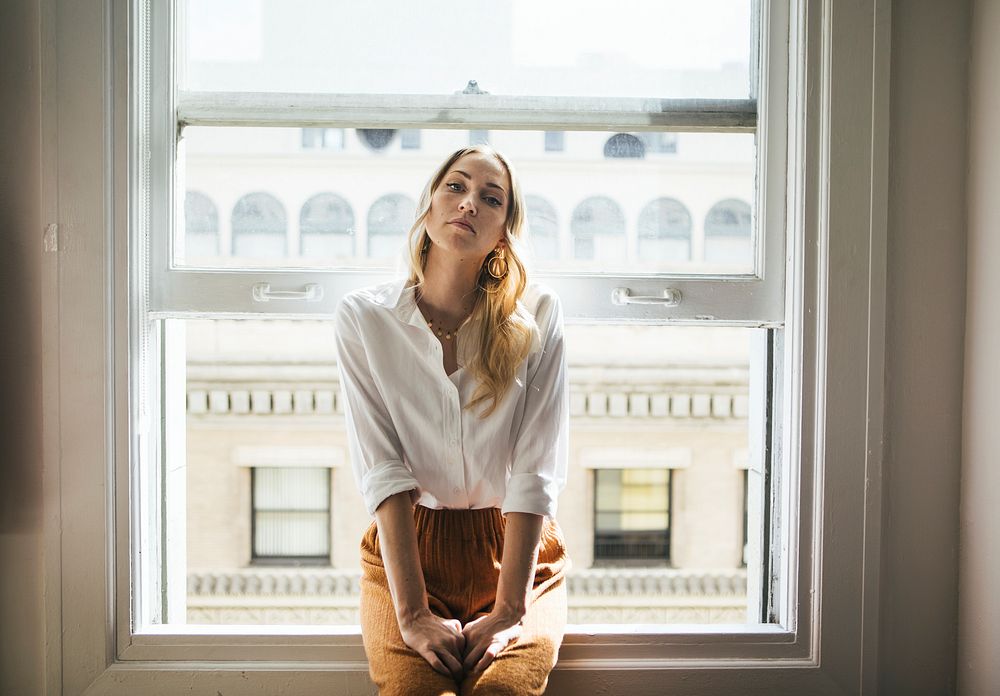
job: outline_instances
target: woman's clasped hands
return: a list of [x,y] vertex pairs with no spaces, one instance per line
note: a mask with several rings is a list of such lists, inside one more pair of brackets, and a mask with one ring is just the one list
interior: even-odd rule
[[460,681],[465,675],[482,673],[502,650],[515,641],[520,636],[522,629],[520,617],[497,609],[462,626],[458,620],[441,618],[427,609],[400,623],[401,634],[405,643],[419,654],[437,671]]

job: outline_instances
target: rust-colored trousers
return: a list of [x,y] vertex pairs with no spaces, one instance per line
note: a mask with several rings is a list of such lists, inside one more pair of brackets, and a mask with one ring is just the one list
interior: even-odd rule
[[[363,639],[373,681],[379,686],[381,696],[536,695],[543,694],[564,634],[567,608],[564,578],[568,565],[562,534],[554,521],[548,519],[543,526],[532,594],[520,637],[501,652],[478,678],[468,676],[460,683],[434,670],[419,654],[406,645],[400,633],[381,556],[376,525],[372,522],[361,543],[362,567],[360,613]],[[457,619],[463,624],[489,613],[494,604],[502,557],[505,521],[498,509],[458,510],[433,510],[417,505],[414,515],[421,561],[431,611],[445,619]]]

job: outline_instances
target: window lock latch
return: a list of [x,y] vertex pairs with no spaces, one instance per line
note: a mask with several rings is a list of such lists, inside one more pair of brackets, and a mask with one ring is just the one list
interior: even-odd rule
[[617,287],[612,292],[612,303],[616,305],[628,305],[632,304],[641,305],[648,305],[677,306],[681,303],[682,297],[681,291],[675,288],[667,288],[663,290],[662,295],[658,296],[644,296],[632,295],[630,289],[625,287]]
[[323,288],[320,284],[312,283],[306,284],[302,290],[272,290],[269,282],[260,282],[253,285],[252,290],[252,297],[255,302],[268,302],[274,300],[293,300],[311,302],[316,302],[322,299],[323,295]]

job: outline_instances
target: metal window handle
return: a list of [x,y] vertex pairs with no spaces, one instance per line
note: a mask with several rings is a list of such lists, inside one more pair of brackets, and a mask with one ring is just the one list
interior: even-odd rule
[[321,300],[323,296],[323,289],[321,285],[313,283],[307,284],[300,290],[271,290],[271,285],[267,282],[260,282],[253,285],[252,290],[253,300],[257,302],[267,302],[273,300],[294,300],[310,302],[315,302]]
[[680,290],[673,288],[664,289],[662,296],[632,296],[629,288],[619,287],[612,290],[612,304],[619,305],[638,304],[649,305],[678,306],[681,302],[682,298],[682,294]]

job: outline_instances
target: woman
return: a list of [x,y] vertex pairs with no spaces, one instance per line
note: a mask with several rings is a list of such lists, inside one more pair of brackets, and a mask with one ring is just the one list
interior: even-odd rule
[[339,359],[354,470],[369,512],[376,518],[362,540],[361,624],[371,675],[383,694],[541,694],[556,660],[566,621],[564,574],[568,563],[555,516],[557,495],[565,484],[568,408],[561,308],[554,293],[528,283],[519,255],[525,206],[514,172],[502,156],[487,146],[475,146],[454,152],[434,174],[423,192],[409,239],[409,278],[347,294],[338,307],[336,324]]

